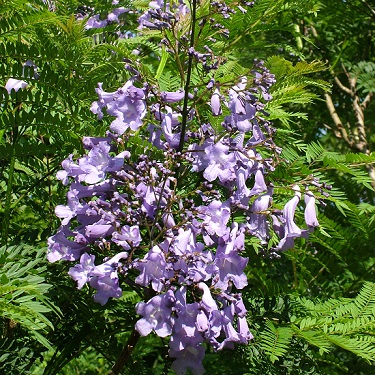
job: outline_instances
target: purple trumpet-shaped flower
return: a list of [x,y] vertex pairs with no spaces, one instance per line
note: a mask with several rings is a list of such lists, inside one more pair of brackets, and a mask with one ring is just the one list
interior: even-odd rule
[[[181,101],[185,96],[185,91],[181,89],[181,90],[174,92],[164,92],[166,91],[161,92],[160,96],[163,101],[167,103],[173,103]],[[189,94],[189,98],[191,99],[193,98],[191,94]]]
[[110,145],[106,142],[99,142],[92,147],[87,155],[78,160],[78,165],[73,162],[71,154],[62,164],[64,170],[58,172],[56,177],[66,184],[69,182],[68,177],[74,177],[77,182],[85,182],[89,184],[95,184],[106,179],[106,172],[114,172],[120,170],[122,167],[124,162],[124,158],[128,156],[127,150],[112,158],[109,154]]
[[117,298],[121,297],[122,291],[119,286],[117,270],[118,266],[118,262],[122,259],[126,259],[128,256],[127,252],[122,252],[117,254],[117,255],[98,266],[94,265],[95,256],[86,253],[81,256],[80,263],[71,268],[68,273],[77,283],[80,290],[85,283],[89,282],[91,287],[92,287],[98,291],[94,296],[94,300],[102,305],[106,304],[110,297]]
[[[79,236],[65,227],[63,226],[56,234],[48,239],[48,244],[47,259],[51,262],[55,262],[62,259],[63,260],[71,261],[78,260],[81,255],[87,248],[87,241],[81,236]],[[75,237],[75,241],[69,240],[68,237]]]
[[243,289],[247,284],[247,278],[243,271],[247,265],[248,259],[240,256],[238,252],[244,249],[244,232],[238,228],[238,223],[233,223],[230,234],[219,239],[219,244],[215,256],[214,265],[215,263],[217,275],[213,280],[213,285],[217,288],[225,292],[230,288],[230,283],[233,283],[237,289]]
[[136,305],[136,313],[144,317],[136,322],[135,327],[141,336],[146,336],[153,331],[160,337],[165,337],[171,334],[174,321],[174,317],[172,315],[174,304],[176,299],[171,289],[164,294],[155,296],[146,303],[142,301]]
[[199,171],[204,170],[203,175],[207,181],[212,182],[218,178],[222,184],[234,181],[236,177],[234,170],[236,163],[235,153],[229,152],[229,147],[221,142],[214,144],[210,137],[202,146],[194,145],[189,148],[193,151],[192,155],[194,158],[193,167],[193,171]]
[[205,350],[202,344],[204,340],[198,329],[197,320],[199,309],[199,303],[195,302],[190,304],[186,302],[186,287],[182,287],[175,293],[176,299],[175,307],[174,307],[177,317],[174,323],[173,331],[170,342],[170,347],[169,356],[176,358],[172,365],[172,369],[178,374],[185,374],[188,369],[192,371],[194,375],[199,375],[204,373],[204,369],[202,363],[205,354]]
[[306,206],[304,215],[305,217],[305,221],[309,229],[312,229],[320,225],[317,219],[315,205],[315,198],[312,192],[306,190],[304,198]]
[[193,375],[200,375],[204,374],[205,370],[202,363],[205,355],[205,351],[204,347],[200,344],[196,345],[194,343],[190,345],[186,345],[183,350],[179,350],[170,349],[169,354],[171,357],[176,358],[171,367],[177,375],[184,375],[190,369]]
[[167,240],[161,244],[154,246],[146,255],[143,260],[140,260],[133,266],[141,272],[134,281],[138,284],[147,287],[151,284],[152,289],[160,293],[164,288],[166,280],[168,280],[172,277],[174,273],[170,266],[167,262],[165,257],[165,253],[170,245]]
[[55,206],[55,213],[57,217],[63,219],[61,223],[64,226],[69,224],[70,220],[78,215],[87,213],[86,212],[89,206],[85,203],[81,203],[79,199],[79,191],[73,188],[72,184],[70,190],[67,194],[68,202],[67,206],[61,205]]
[[246,89],[247,81],[247,77],[242,77],[240,83],[235,86],[229,90],[229,98],[228,107],[231,111],[231,115],[225,118],[225,122],[232,128],[237,130],[242,133],[249,132],[252,128],[252,124],[251,120],[254,119],[256,112],[256,107],[250,103],[245,94],[244,91]]
[[119,18],[118,18],[121,14],[129,12],[129,9],[123,7],[119,7],[114,9],[107,15],[107,20],[110,22],[114,22],[118,23],[119,22]]
[[187,230],[180,229],[177,236],[173,242],[170,249],[177,257],[177,258],[172,268],[179,274],[178,282],[189,284],[196,283],[203,280],[205,281],[211,278],[211,266],[213,259],[212,253],[209,251],[204,251],[205,247],[203,243],[197,243],[195,233],[191,228],[187,228]]
[[103,238],[112,234],[115,229],[113,225],[102,219],[101,219],[96,222],[92,224],[85,225],[85,234],[86,238],[92,241],[98,239]]
[[71,267],[68,273],[77,283],[77,288],[80,289],[90,280],[90,273],[95,267],[95,257],[96,256],[85,253],[81,256],[79,264],[74,266],[75,267]]
[[104,275],[105,276],[91,278],[90,283],[91,287],[97,290],[97,293],[93,297],[95,302],[99,303],[103,306],[108,302],[109,297],[116,298],[120,298],[122,295],[122,290],[119,286],[119,281],[116,273],[116,277]]
[[165,115],[161,123],[162,131],[164,136],[167,141],[168,144],[171,148],[176,149],[179,147],[181,135],[181,132],[173,133],[172,126],[172,113],[169,113]]
[[269,208],[271,200],[272,200],[273,188],[271,185],[268,189],[267,193],[260,196],[254,201],[251,207],[250,211],[251,211],[248,223],[248,228],[251,234],[256,236],[263,241],[266,241],[268,234],[268,223],[266,219],[266,213],[265,211]]
[[302,230],[298,227],[294,221],[294,217],[296,208],[300,200],[301,196],[300,190],[299,186],[294,186],[295,195],[285,206],[283,211],[282,222],[283,226],[279,229],[277,223],[275,226],[275,230],[279,232],[281,239],[279,243],[276,248],[277,251],[284,251],[289,249],[293,247],[295,238],[301,237],[308,238],[308,230]]
[[225,235],[228,231],[227,224],[229,220],[231,211],[229,201],[223,202],[217,200],[213,200],[208,206],[201,206],[197,208],[198,212],[198,217],[204,220],[202,224],[205,230],[211,235],[215,234],[220,237]]
[[214,116],[218,116],[222,114],[221,102],[220,97],[220,93],[217,87],[211,97],[211,107],[212,113]]
[[113,242],[118,244],[119,245],[125,250],[130,250],[132,246],[136,247],[137,245],[138,247],[142,240],[140,233],[139,226],[137,225],[131,226],[125,225],[121,227],[121,233],[117,232],[113,232],[112,234],[112,238]]
[[94,146],[89,152],[87,156],[79,160],[79,164],[81,168],[85,174],[84,181],[87,183],[96,183],[105,179],[105,172],[114,172],[120,170],[124,162],[124,158],[127,153],[126,151],[112,158],[109,154],[110,149],[110,145],[106,142],[100,142],[99,144]]
[[107,107],[107,113],[117,118],[111,123],[110,130],[119,135],[121,135],[129,128],[135,131],[143,124],[142,120],[147,111],[146,107],[144,90],[136,87],[133,84],[134,79],[130,79],[124,86],[113,93],[107,93],[102,88],[102,83],[98,84],[99,88],[96,90],[99,96],[99,100],[91,105],[91,111],[97,115],[100,120],[103,116],[102,108]]
[[15,79],[13,78],[9,78],[5,85],[5,89],[7,90],[8,94],[11,94],[12,89],[13,90],[16,92],[20,89],[26,88],[28,85],[28,83],[22,80]]
[[108,22],[108,20],[106,19],[100,20],[99,15],[94,15],[87,20],[85,28],[87,29],[100,28],[107,26]]

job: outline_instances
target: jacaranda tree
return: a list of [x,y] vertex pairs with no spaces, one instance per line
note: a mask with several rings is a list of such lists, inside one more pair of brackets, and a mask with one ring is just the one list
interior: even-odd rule
[[[330,95],[330,84],[320,77],[327,68],[324,62],[305,58],[297,14],[302,18],[318,17],[320,2],[287,0],[244,2],[191,0],[139,2],[17,1],[0,2],[1,94],[2,233],[0,291],[3,330],[0,351],[3,372],[11,374],[151,374],[260,374],[334,374],[345,373],[355,361],[357,374],[369,373],[375,358],[375,285],[370,275],[357,273],[348,265],[344,226],[354,225],[353,239],[366,232],[367,243],[375,236],[371,226],[375,211],[368,201],[365,210],[346,200],[339,186],[332,184],[340,174],[351,175],[359,188],[372,192],[372,165],[375,159],[370,150],[357,154],[328,150],[319,142],[306,143],[298,131],[309,118],[310,104]],[[361,255],[358,265],[372,269],[374,257]],[[345,295],[343,288],[351,288],[355,295]]]

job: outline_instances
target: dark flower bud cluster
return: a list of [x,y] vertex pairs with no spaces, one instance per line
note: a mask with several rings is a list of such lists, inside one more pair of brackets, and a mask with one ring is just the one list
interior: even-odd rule
[[158,0],[152,1],[149,4],[150,9],[144,12],[138,19],[139,23],[139,29],[147,28],[153,30],[159,30],[168,29],[172,27],[182,16],[186,15],[189,11],[183,0],[179,0],[177,4],[170,5],[170,2],[162,0]]

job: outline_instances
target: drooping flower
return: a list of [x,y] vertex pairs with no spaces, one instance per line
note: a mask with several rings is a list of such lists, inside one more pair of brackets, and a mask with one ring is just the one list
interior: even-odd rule
[[218,88],[217,87],[211,97],[211,107],[212,113],[214,116],[218,116],[222,114],[221,102],[220,97],[220,93]]
[[283,210],[282,222],[283,226],[282,233],[282,237],[276,248],[277,251],[284,251],[294,247],[294,242],[295,238],[303,237],[306,238],[308,237],[308,230],[302,230],[295,224],[294,217],[296,209],[301,197],[300,189],[298,185],[295,185],[293,189],[295,193],[294,197],[286,204]]
[[81,256],[80,263],[71,268],[68,273],[77,282],[79,290],[88,281],[92,287],[98,291],[94,296],[94,300],[102,305],[106,304],[110,297],[118,298],[122,295],[122,291],[119,285],[117,270],[118,266],[118,262],[122,259],[126,259],[128,256],[127,252],[121,252],[105,262],[98,266],[94,265],[95,257],[96,256],[85,253]]
[[137,269],[142,273],[136,277],[135,282],[140,285],[147,287],[151,284],[152,289],[158,292],[160,292],[164,289],[165,281],[170,279],[174,273],[170,266],[169,268],[164,253],[164,251],[168,248],[169,244],[167,240],[164,243],[154,246],[146,255],[143,259],[138,261],[133,267]]
[[155,296],[147,302],[139,302],[136,306],[136,312],[143,317],[136,323],[135,327],[141,336],[146,336],[153,331],[160,337],[165,337],[171,334],[174,321],[172,314],[174,305],[176,299],[172,291],[168,290],[165,294]]
[[220,238],[214,261],[217,271],[217,275],[213,283],[216,288],[226,291],[230,288],[230,283],[233,283],[237,289],[243,289],[247,284],[247,276],[243,273],[249,259],[240,256],[238,252],[244,248],[244,234],[242,230],[240,230],[237,223],[233,223],[231,231],[229,235]]
[[304,198],[306,206],[304,215],[305,217],[305,221],[309,229],[312,229],[320,225],[317,219],[316,213],[315,202],[315,198],[313,193],[308,190],[306,190]]
[[229,220],[231,211],[230,210],[230,205],[229,201],[223,202],[217,200],[213,200],[208,206],[201,206],[197,208],[198,212],[198,217],[203,219],[203,226],[206,231],[211,235],[215,234],[220,237],[227,233],[227,224]]
[[[48,246],[47,259],[51,262],[55,262],[59,260],[63,260],[72,261],[78,260],[83,252],[87,249],[87,242],[81,242],[77,241],[77,235],[71,231],[67,228],[63,226],[56,234],[48,239]],[[73,241],[67,238],[70,237],[75,237],[76,241]]]
[[9,78],[5,85],[5,89],[7,90],[8,94],[11,94],[12,89],[13,90],[16,92],[18,92],[18,90],[25,88],[28,86],[28,83],[22,80],[15,79],[13,78]]
[[110,130],[118,135],[122,135],[128,128],[135,131],[143,124],[142,119],[146,115],[145,90],[133,86],[134,79],[130,79],[123,87],[112,93],[105,92],[102,88],[102,83],[99,83],[96,90],[99,96],[99,100],[93,103],[90,110],[97,115],[99,119],[103,118],[102,108],[107,107],[107,113],[117,118],[111,123]]

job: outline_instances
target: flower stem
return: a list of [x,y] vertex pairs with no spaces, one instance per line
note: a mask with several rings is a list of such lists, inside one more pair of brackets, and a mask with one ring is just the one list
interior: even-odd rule
[[4,212],[4,220],[2,225],[2,229],[1,244],[6,246],[8,242],[8,237],[10,220],[11,202],[13,188],[14,174],[15,165],[16,157],[16,146],[18,139],[18,126],[16,123],[13,127],[12,137],[13,139],[10,160],[8,176],[6,195],[5,199]]
[[[188,105],[189,93],[191,74],[193,62],[193,54],[189,52],[187,72],[184,90],[185,90],[183,106],[182,115],[182,119],[181,136],[178,151],[182,151],[183,149],[186,130],[187,121],[188,117]],[[195,36],[196,14],[197,0],[192,0],[192,19],[191,23],[190,48],[193,48],[195,44]]]
[[123,369],[130,357],[140,337],[139,333],[134,328],[125,346],[116,361],[108,375],[116,375],[120,374],[122,369]]

